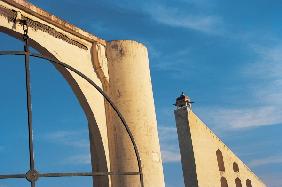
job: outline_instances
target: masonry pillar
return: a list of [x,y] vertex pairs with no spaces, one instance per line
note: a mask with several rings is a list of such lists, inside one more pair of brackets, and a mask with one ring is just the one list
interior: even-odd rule
[[177,130],[179,145],[181,157],[182,168],[185,187],[198,187],[196,168],[194,153],[192,142],[190,129],[189,122],[189,114],[192,109],[191,101],[190,98],[182,93],[182,95],[176,99],[176,104],[174,105],[178,108],[174,111]]
[[[154,102],[150,75],[149,64],[147,49],[141,44],[134,41],[124,40],[112,41],[108,43],[106,52],[108,60],[109,74],[109,89],[110,95],[127,122],[137,144],[141,156],[145,187],[164,187],[164,181],[162,163],[158,136]],[[125,130],[117,116],[111,110],[111,119],[108,121],[109,131],[110,155],[111,159],[111,168],[115,171],[138,171],[138,167],[133,147]],[[114,187],[136,187],[140,186],[139,176],[119,176],[117,177],[112,177],[112,183]]]

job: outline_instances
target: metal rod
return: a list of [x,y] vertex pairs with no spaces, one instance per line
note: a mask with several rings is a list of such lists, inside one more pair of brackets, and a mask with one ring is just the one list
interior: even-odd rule
[[77,172],[75,173],[45,173],[39,174],[39,177],[69,177],[86,176],[106,176],[110,175],[114,176],[129,175],[140,175],[140,173],[138,172]]
[[[140,172],[63,172],[59,173],[42,173],[37,175],[40,177],[60,177],[85,176],[107,176],[111,175],[112,176],[133,175],[140,175]],[[6,175],[0,175],[0,179],[4,179],[19,178],[26,178],[27,174],[8,174]]]
[[27,104],[28,120],[28,124],[29,148],[29,154],[30,170],[34,170],[35,166],[34,165],[34,152],[33,141],[33,137],[32,118],[32,112],[31,95],[30,76],[30,53],[28,45],[28,36],[23,36],[27,38],[25,38],[25,44],[24,48],[25,52],[25,66],[26,84],[26,90]]
[[25,55],[25,51],[0,51],[0,55]]
[[0,175],[0,179],[8,179],[15,178],[13,179],[20,178],[25,178],[26,176],[26,174],[10,174],[6,175]]

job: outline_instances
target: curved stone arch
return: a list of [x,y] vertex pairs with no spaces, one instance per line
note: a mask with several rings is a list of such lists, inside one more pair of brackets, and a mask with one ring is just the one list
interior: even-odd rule
[[[100,97],[100,104],[93,105],[89,102],[89,98],[94,95],[89,93],[89,94],[85,91],[86,87],[89,89],[87,85],[85,86],[86,82],[81,78],[65,68],[63,68],[59,65],[55,65],[56,69],[60,72],[71,87],[78,100],[80,104],[83,109],[88,121],[91,154],[92,168],[93,171],[101,171],[105,172],[110,171],[109,165],[108,144],[107,140],[106,119],[100,119],[99,118],[97,122],[97,116],[99,116],[98,118],[105,115],[97,115],[97,110],[105,111],[104,104],[104,100],[102,96],[98,94],[96,90],[92,88],[91,92],[96,92],[96,98],[96,103]],[[60,56],[57,52],[45,48],[41,43],[45,41],[35,41],[32,37],[32,32],[29,34],[31,37],[29,41],[30,46],[37,50],[41,54],[50,58],[58,60],[56,56]],[[6,27],[3,23],[0,16],[0,32],[4,33],[17,39],[22,40],[22,33],[16,29],[12,29],[16,27],[14,26],[11,28]],[[109,176],[100,176],[98,177],[94,177],[94,186],[109,186]],[[97,82],[102,88],[102,84],[98,78],[93,70],[94,77],[95,77],[93,81]],[[18,26],[20,31],[21,27]],[[92,107],[98,105],[98,107]],[[92,58],[90,54],[90,59]]]
[[[156,117],[149,65],[148,52],[145,46],[137,42],[128,40],[112,41],[108,42],[84,31],[31,4],[24,0],[0,0],[0,26],[3,31],[20,39],[23,32],[22,25],[18,24],[20,20],[26,20],[29,26],[29,34],[32,46],[48,57],[53,58],[70,66],[83,73],[100,88],[113,98],[117,106],[129,123],[130,132],[131,131],[139,151],[141,159],[137,160],[141,172],[140,176],[144,184],[151,186],[165,186],[160,148],[157,127]],[[64,69],[59,69],[68,81],[76,80],[73,89],[83,92],[82,97],[88,105],[89,113],[96,120],[97,128],[101,137],[102,146],[107,163],[107,168],[111,171],[131,171],[137,169],[136,159],[133,149],[127,150],[133,144],[127,144],[126,133],[123,127],[119,125],[112,127],[115,124],[120,124],[120,119],[116,118],[109,109],[103,97],[86,81],[74,73]],[[110,182],[112,186],[125,186],[140,185],[139,177],[126,176],[122,180],[119,176],[117,180],[113,180],[112,176]],[[125,145],[124,149],[120,150],[118,145]],[[95,163],[100,165],[100,162]]]

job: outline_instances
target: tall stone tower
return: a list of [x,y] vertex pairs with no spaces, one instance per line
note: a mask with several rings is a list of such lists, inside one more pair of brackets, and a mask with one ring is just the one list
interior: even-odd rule
[[177,129],[179,144],[181,154],[181,158],[183,174],[185,185],[187,187],[197,187],[198,185],[197,175],[196,171],[195,158],[193,153],[193,149],[191,135],[189,123],[188,118],[189,112],[190,112],[192,108],[192,104],[190,98],[182,93],[181,96],[176,99],[176,101],[175,105],[177,108],[175,111],[175,117]]
[[[122,40],[118,41],[112,41],[108,43],[106,52],[108,61],[109,75],[109,90],[111,98],[113,99],[126,120],[128,124],[140,151],[143,166],[142,167],[144,175],[144,183],[146,187],[164,187],[164,181],[162,163],[158,135],[156,118],[150,74],[148,55],[147,48],[143,45],[134,41],[126,40]],[[112,170],[129,171],[137,171],[137,166],[136,157],[130,141],[127,134],[116,115],[112,115],[110,118],[110,123],[115,124],[114,128],[108,130],[109,136],[110,148],[111,166]],[[121,176],[112,178],[112,184],[118,184],[113,186],[128,187],[137,187],[141,184],[138,176]]]

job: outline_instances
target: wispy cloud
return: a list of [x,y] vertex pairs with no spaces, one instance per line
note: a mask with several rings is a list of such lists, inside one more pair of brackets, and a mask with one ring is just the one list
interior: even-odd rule
[[180,156],[179,152],[178,152],[174,150],[162,150],[162,158],[164,163],[175,162],[179,162],[180,160]]
[[265,183],[272,187],[281,187],[282,185],[282,173],[280,172],[274,173],[268,172],[264,174],[262,174],[263,181],[267,182]]
[[63,163],[64,164],[80,165],[87,165],[91,164],[91,155],[89,154],[80,154],[72,156],[71,156],[65,159]]
[[210,34],[218,34],[220,31],[221,26],[222,22],[220,18],[218,16],[212,15],[208,15],[190,14],[186,12],[188,11],[183,11],[179,8],[165,7],[167,6],[161,5],[157,5],[153,6],[147,7],[147,11],[148,13],[152,18],[154,20],[159,23],[173,27],[176,27],[198,31]]
[[199,110],[210,124],[216,128],[220,129],[231,130],[249,128],[262,126],[282,124],[282,73],[281,75],[282,69],[282,41],[280,45],[274,45],[266,47],[265,46],[251,45],[253,52],[254,58],[253,62],[249,63],[242,68],[241,77],[252,86],[248,86],[245,91],[247,95],[250,95],[244,99],[248,100],[248,106],[228,107],[221,107],[217,106],[213,107],[204,107]]
[[201,109],[200,110],[205,119],[214,127],[217,129],[226,130],[232,130],[250,128],[261,126],[280,124],[282,121],[281,110],[277,110],[277,108],[272,106],[260,106],[262,107],[240,108],[232,109],[221,107],[216,107],[218,108],[213,107]]
[[161,146],[162,159],[164,163],[173,162],[179,162],[180,160],[180,155],[177,140],[177,132],[175,127],[159,127],[158,131],[159,131],[160,142]]
[[179,2],[184,2],[186,3],[196,5],[199,9],[199,7],[201,8],[208,7],[208,8],[212,6],[215,6],[216,5],[216,1],[218,0],[211,0],[213,1],[209,0],[176,0]]
[[158,71],[164,71],[174,79],[178,80],[179,79],[183,80],[183,78],[187,78],[187,68],[186,68],[189,64],[189,72],[191,72],[192,73],[195,68],[195,64],[194,61],[189,58],[191,51],[189,48],[185,48],[177,51],[173,53],[168,53],[164,54],[156,52],[155,53],[154,51],[155,55],[159,55],[159,57],[155,57],[154,62],[151,67]]
[[[251,45],[252,50],[258,55],[258,57],[255,63],[249,65],[246,70],[246,73],[253,76],[255,75],[260,76],[257,78],[270,79],[282,79],[281,71],[282,69],[282,52],[281,54],[282,47],[282,43],[281,43],[271,46]],[[257,71],[252,71],[255,69]]]
[[251,167],[257,167],[266,165],[275,164],[277,165],[278,164],[282,165],[282,155],[278,156],[272,156],[264,158],[252,160],[249,164]]
[[50,142],[63,145],[70,146],[78,148],[89,148],[89,141],[87,131],[81,130],[76,130],[78,131],[72,130],[62,130],[60,131],[50,132],[47,134],[45,134],[44,139]]
[[177,134],[177,129],[174,127],[169,127],[161,126],[163,127],[159,127],[158,132],[159,132],[159,136],[164,138],[163,141],[170,141],[168,140],[173,139],[176,137],[172,135]]
[[43,136],[43,140],[48,142],[49,143],[56,144],[62,146],[68,146],[70,147],[78,150],[78,153],[76,152],[69,155],[62,161],[57,164],[64,165],[86,165],[91,164],[90,148],[89,147],[90,145],[88,135],[88,131],[86,130],[60,130],[53,132],[49,132]]
[[[162,0],[152,1],[147,0],[141,1],[135,1],[123,0],[118,2],[112,2],[106,7],[111,7],[113,11],[117,11],[118,15],[130,12],[136,14],[144,16],[149,16],[153,21],[164,25],[192,30],[202,32],[208,34],[218,34],[222,32],[222,20],[219,16],[211,14],[204,14],[205,10],[211,8],[210,4],[211,5],[215,5],[208,0],[175,0],[174,6],[170,6]],[[201,13],[197,12],[193,12],[193,7],[202,10]],[[98,30],[99,32],[99,25]]]
[[258,85],[254,91],[256,98],[263,100],[264,103],[272,105],[280,105],[281,107],[282,101],[282,73],[281,75],[282,69],[282,40],[280,44],[269,47],[258,46],[254,46],[253,49],[257,53],[258,57],[257,61],[254,63],[249,65],[245,70],[245,74],[252,77],[257,81]]

